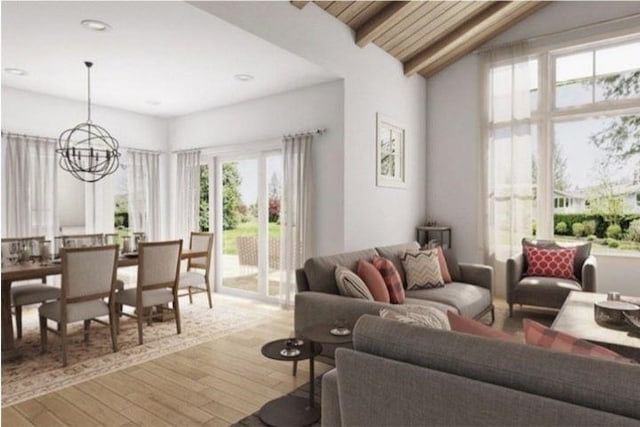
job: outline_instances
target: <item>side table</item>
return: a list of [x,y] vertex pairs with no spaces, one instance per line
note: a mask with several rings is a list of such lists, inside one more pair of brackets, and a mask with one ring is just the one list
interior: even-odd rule
[[280,354],[281,350],[286,349],[286,344],[289,339],[281,339],[270,342],[264,345],[261,350],[262,355],[270,359],[282,361],[293,361],[297,363],[299,361],[309,359],[310,367],[310,383],[309,400],[299,397],[287,395],[271,401],[265,404],[259,411],[259,418],[266,424],[272,426],[305,426],[310,425],[316,422],[320,419],[320,409],[315,403],[314,376],[314,358],[322,352],[322,345],[306,340],[302,346],[294,347],[300,350],[300,355],[293,357],[287,357]]
[[[429,242],[429,237],[431,233],[438,233],[440,238],[439,243],[445,248],[452,248],[452,231],[450,226],[416,226],[416,239],[422,247]],[[445,232],[448,238],[445,241]],[[424,239],[420,238],[424,235]]]

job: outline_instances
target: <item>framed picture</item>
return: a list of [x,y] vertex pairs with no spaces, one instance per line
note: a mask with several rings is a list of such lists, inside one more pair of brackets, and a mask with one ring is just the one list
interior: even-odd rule
[[383,187],[406,188],[405,135],[405,129],[392,119],[377,112],[376,120],[377,124],[376,140],[377,150],[376,160],[377,162],[377,177],[376,182],[377,186]]

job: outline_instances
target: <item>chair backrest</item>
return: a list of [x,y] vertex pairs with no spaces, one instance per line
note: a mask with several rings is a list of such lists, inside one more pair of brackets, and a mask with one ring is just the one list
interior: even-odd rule
[[116,245],[101,246],[80,248],[61,248],[62,270],[61,300],[63,305],[70,303],[92,300],[111,296],[115,289],[118,251]]
[[210,270],[212,249],[214,238],[214,233],[198,232],[192,232],[190,238],[190,249],[194,251],[206,251],[207,255],[203,257],[190,258],[188,262],[188,269],[194,268],[205,269],[205,275],[208,275]]
[[177,240],[173,241],[151,242],[140,242],[138,249],[138,277],[137,286],[138,298],[141,298],[141,291],[164,288],[172,288],[174,292],[177,292],[177,288],[180,270],[180,261],[182,249],[182,240]]
[[96,234],[90,234],[68,235],[61,235],[62,243],[62,247],[66,248],[70,248],[91,247],[101,246],[105,244],[105,238],[103,233]]

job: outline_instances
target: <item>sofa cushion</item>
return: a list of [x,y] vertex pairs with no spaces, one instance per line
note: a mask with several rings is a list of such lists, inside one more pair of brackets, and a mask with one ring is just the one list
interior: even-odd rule
[[523,326],[526,344],[547,348],[552,350],[590,356],[603,359],[621,362],[631,363],[631,360],[624,357],[606,348],[555,330],[549,328],[537,322],[527,319],[523,319]]
[[340,295],[348,297],[356,298],[374,301],[374,298],[364,282],[358,275],[345,267],[341,266],[337,266],[335,270],[335,278]]
[[406,273],[406,280],[407,290],[435,288],[445,286],[440,269],[437,249],[432,250],[412,251],[407,251],[401,259]]
[[455,252],[450,248],[443,251],[447,266],[449,272],[451,277],[451,280],[455,282],[462,282],[462,275],[461,271]]
[[390,260],[394,265],[399,274],[403,284],[406,288],[406,275],[401,259],[405,252],[409,250],[413,250],[414,251],[419,250],[420,246],[417,242],[412,242],[408,243],[381,247],[376,247],[375,249],[380,256]]
[[416,299],[429,300],[442,303],[456,308],[460,315],[473,318],[482,312],[492,304],[491,294],[489,290],[478,286],[457,282],[453,282],[440,288],[406,291],[407,298]]
[[373,264],[365,260],[359,260],[357,268],[357,274],[363,281],[373,296],[374,300],[379,302],[390,303],[390,295],[382,275]]
[[373,264],[380,273],[384,281],[388,291],[391,304],[403,304],[405,300],[405,292],[403,286],[402,280],[398,272],[393,263],[389,260],[380,256],[374,256],[373,260]]
[[441,247],[437,247],[436,250],[437,250],[438,258],[439,263],[442,277],[445,284],[451,283],[453,281],[448,268],[445,256],[444,255],[444,249]]
[[554,277],[570,279],[576,279],[573,266],[576,252],[576,248],[550,249],[525,247],[528,266],[525,276],[537,276]]
[[308,280],[309,290],[319,292],[339,294],[334,274],[336,266],[340,265],[344,266],[352,271],[356,270],[359,259],[372,259],[377,252],[373,249],[359,251],[328,256],[309,258],[304,265],[304,270]]
[[[418,305],[425,306],[434,307],[440,310],[445,313],[448,311],[458,311],[455,307],[447,304],[434,301],[416,298],[411,298],[407,297],[405,300],[405,305]],[[392,305],[391,308],[397,307],[396,305]]]
[[515,338],[500,330],[492,328],[473,319],[461,316],[451,311],[446,313],[452,331],[478,336],[497,339],[504,341],[509,341],[514,342]]
[[409,305],[405,304],[394,308],[384,308],[380,310],[380,317],[391,320],[414,325],[446,330],[451,329],[447,315],[450,311],[446,314],[434,307],[423,305]]
[[514,287],[513,292],[515,300],[522,304],[538,305],[555,308],[560,308],[568,295],[572,290],[581,291],[580,284],[573,280],[557,278],[534,276],[525,277]]
[[[587,242],[583,244],[572,246],[576,248],[576,252],[574,260],[573,272],[578,281],[582,281],[582,268],[587,258],[589,257],[591,249],[591,242]],[[527,271],[528,267],[528,262],[526,254],[526,247],[534,247],[546,249],[552,249],[565,248],[567,247],[558,245],[555,241],[549,240],[531,240],[523,237],[522,242],[524,258],[523,271]]]

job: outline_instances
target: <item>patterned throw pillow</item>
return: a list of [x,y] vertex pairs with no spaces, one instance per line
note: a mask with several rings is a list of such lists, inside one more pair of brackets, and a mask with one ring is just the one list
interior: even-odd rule
[[527,319],[523,319],[523,325],[525,340],[527,344],[541,347],[562,352],[578,354],[616,361],[620,362],[633,363],[632,361],[606,348],[561,332],[550,329],[534,321]]
[[343,266],[337,266],[334,273],[340,295],[350,297],[374,301],[374,298],[364,282],[358,275],[347,268]]
[[[572,246],[576,249],[576,253],[574,261],[574,274],[580,281],[582,277],[582,268],[587,258],[589,257],[591,248],[591,242],[587,242],[578,245]],[[528,265],[527,258],[526,256],[528,247],[535,247],[545,249],[562,249],[563,247],[558,245],[555,241],[549,240],[531,240],[523,237],[522,243],[524,258],[524,269],[526,272]]]
[[541,276],[563,278],[576,280],[574,273],[574,261],[576,252],[576,248],[557,249],[545,249],[533,247],[526,247],[527,254],[528,268],[526,274],[528,276]]
[[440,310],[434,307],[417,305],[405,305],[394,309],[384,308],[380,310],[380,317],[418,326],[422,326],[435,329],[450,330],[451,328],[446,315]]
[[386,286],[386,284],[381,274],[373,264],[363,259],[358,261],[357,270],[357,274],[363,281],[373,296],[374,300],[379,302],[390,303],[390,296]]
[[407,285],[407,290],[424,289],[443,287],[444,283],[441,272],[439,263],[437,250],[416,251],[418,252],[407,251],[401,258],[406,275]]
[[389,293],[390,301],[393,304],[403,304],[405,300],[405,293],[400,275],[391,260],[376,255],[373,259],[373,264],[380,273],[381,274]]
[[494,329],[473,319],[464,317],[452,311],[447,311],[447,317],[452,331],[489,338],[497,339],[502,341],[513,342],[518,342],[517,339],[500,330]]
[[438,259],[441,272],[443,280],[445,284],[450,283],[453,281],[446,261],[444,249],[440,246],[425,245],[420,250],[436,250],[438,254]]

